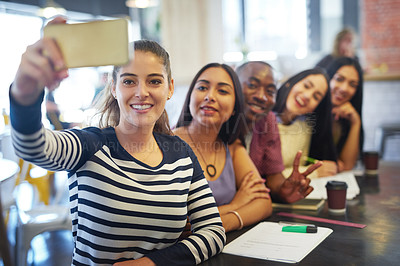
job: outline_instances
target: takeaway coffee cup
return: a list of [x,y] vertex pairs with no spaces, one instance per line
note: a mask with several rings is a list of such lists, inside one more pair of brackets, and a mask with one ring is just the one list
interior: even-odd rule
[[378,171],[379,153],[374,151],[363,152],[363,158],[365,169],[365,174],[370,175],[377,175]]
[[328,202],[328,208],[330,213],[335,214],[344,214],[346,210],[346,197],[347,187],[348,187],[346,182],[338,181],[328,181],[326,185]]

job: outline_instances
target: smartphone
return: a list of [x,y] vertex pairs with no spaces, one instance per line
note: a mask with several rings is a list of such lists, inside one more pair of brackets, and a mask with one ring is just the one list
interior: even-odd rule
[[129,59],[129,48],[128,23],[128,19],[114,19],[112,20],[106,20],[72,24],[51,24],[44,27],[43,36],[53,38],[57,41],[63,55],[67,68],[87,67],[111,65],[123,65],[128,63]]

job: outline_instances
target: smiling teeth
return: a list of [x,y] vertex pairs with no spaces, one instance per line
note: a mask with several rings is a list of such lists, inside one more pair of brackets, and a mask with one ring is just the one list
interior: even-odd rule
[[132,105],[133,108],[136,109],[142,110],[147,109],[151,107],[151,105]]
[[297,95],[296,100],[301,106],[304,106],[304,102],[299,95],[298,97]]
[[251,106],[257,109],[261,110],[265,109],[259,106],[254,104],[250,104]]

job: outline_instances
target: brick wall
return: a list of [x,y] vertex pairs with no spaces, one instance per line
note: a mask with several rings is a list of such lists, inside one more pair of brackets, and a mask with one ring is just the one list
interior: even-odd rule
[[[366,80],[364,88],[363,115],[363,122],[365,134],[364,150],[379,150],[381,135],[380,126],[386,123],[400,124],[400,106],[398,102],[400,98],[400,0],[359,0],[361,5],[361,17],[360,30],[362,49],[364,58],[363,67],[369,72],[365,73],[371,78]],[[387,159],[400,161],[400,138],[398,137],[388,139],[385,153],[383,157]],[[376,77],[388,75],[390,80],[380,79],[374,80]]]
[[391,74],[400,75],[400,0],[360,0],[362,10],[361,13],[361,38],[362,48],[364,52],[366,68],[370,70],[370,74]]

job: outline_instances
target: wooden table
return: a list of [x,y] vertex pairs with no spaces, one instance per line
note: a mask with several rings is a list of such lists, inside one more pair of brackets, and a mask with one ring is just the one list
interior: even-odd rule
[[[13,161],[4,159],[0,159],[0,254],[2,259],[5,266],[14,265],[12,258],[7,234],[7,230],[5,224],[3,214],[3,207],[1,197],[1,185],[14,176],[18,173],[19,169],[18,164]],[[12,190],[9,194],[12,195]]]
[[[319,222],[312,222],[305,220],[278,216],[276,211],[265,221],[291,221],[316,224],[316,225],[333,229],[333,233],[329,236],[297,265],[399,265],[400,257],[400,162],[385,162],[381,161],[379,165],[379,176],[357,176],[357,180],[360,187],[360,193],[355,199],[347,201],[347,210],[345,215],[337,216],[328,213],[327,202],[319,212],[311,211],[293,211],[293,213],[324,218],[363,224],[368,226],[362,229]],[[249,258],[221,253],[201,265],[239,265],[244,266],[249,265],[253,266],[260,265],[290,265],[283,263]],[[227,244],[251,228],[251,226],[238,231],[227,233]]]

